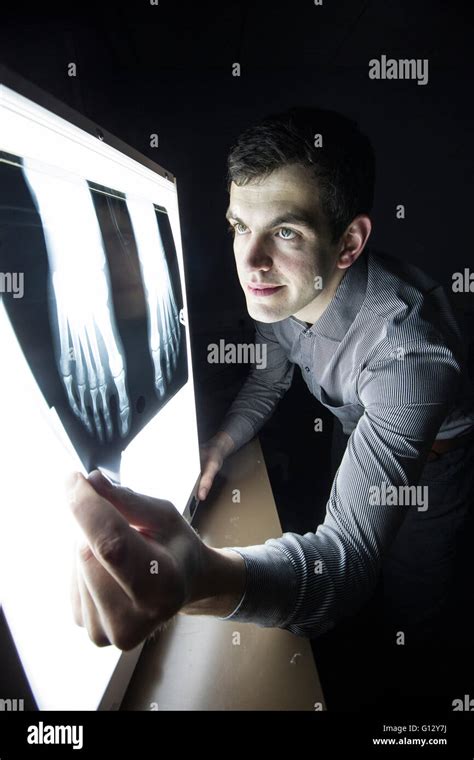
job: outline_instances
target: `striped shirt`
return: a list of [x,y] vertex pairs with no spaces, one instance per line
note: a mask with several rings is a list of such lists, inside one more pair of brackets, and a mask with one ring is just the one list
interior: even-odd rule
[[260,545],[228,548],[238,552],[246,562],[246,588],[233,613],[221,619],[286,629],[297,635],[314,637],[333,627],[338,620],[357,611],[375,590],[382,559],[402,523],[407,508],[383,498],[374,501],[374,486],[381,495],[390,487],[416,486],[434,439],[452,438],[467,432],[474,426],[474,391],[466,370],[466,346],[442,287],[418,268],[387,255],[367,250],[348,268],[327,308],[312,326],[292,316],[276,323],[255,322],[255,342],[267,344],[266,367],[253,365],[242,388],[227,413],[220,429],[232,436],[236,450],[256,435],[291,384],[295,365],[299,366],[311,393],[341,421],[343,430],[350,438],[330,491],[324,521],[314,533],[298,534],[289,531]]

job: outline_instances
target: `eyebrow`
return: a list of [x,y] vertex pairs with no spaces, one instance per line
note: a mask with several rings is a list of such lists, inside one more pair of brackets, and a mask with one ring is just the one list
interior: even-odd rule
[[[316,219],[312,214],[301,211],[295,212],[286,212],[274,218],[267,226],[270,228],[283,224],[288,223],[303,225],[311,229],[316,229]],[[226,213],[226,220],[234,219],[238,222],[245,225],[245,223],[229,209]]]

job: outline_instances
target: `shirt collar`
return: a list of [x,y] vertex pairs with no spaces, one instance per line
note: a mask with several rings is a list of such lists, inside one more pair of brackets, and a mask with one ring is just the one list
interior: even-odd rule
[[300,327],[302,332],[320,335],[335,341],[341,341],[344,337],[360,309],[365,298],[367,286],[367,259],[370,254],[364,252],[358,258],[347,270],[339,284],[332,299],[319,319],[309,328],[306,323],[293,316],[288,317],[292,324]]

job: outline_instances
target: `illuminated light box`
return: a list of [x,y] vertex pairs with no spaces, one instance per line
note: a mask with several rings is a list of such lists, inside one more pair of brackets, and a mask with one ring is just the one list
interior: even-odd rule
[[[97,648],[73,621],[70,600],[70,582],[75,541],[80,533],[65,501],[64,480],[73,469],[86,473],[97,467],[134,490],[171,501],[189,521],[198,501],[194,496],[200,472],[199,451],[176,181],[171,175],[95,125],[2,68],[0,82],[0,428],[1,518],[0,597],[6,620],[38,709],[109,709],[117,707],[142,647],[126,654],[113,647]],[[1,699],[19,697],[0,691]]]

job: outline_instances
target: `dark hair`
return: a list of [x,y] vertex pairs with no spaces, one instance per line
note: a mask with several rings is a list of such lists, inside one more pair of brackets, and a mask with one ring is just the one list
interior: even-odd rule
[[[282,166],[295,163],[312,169],[321,194],[321,205],[330,227],[333,240],[337,240],[356,215],[370,212],[373,202],[375,171],[375,156],[370,140],[361,132],[355,122],[335,112],[317,108],[295,107],[283,113],[270,115],[258,123],[246,129],[231,148],[228,159],[227,187],[229,191],[232,182],[240,186],[258,178],[263,178]],[[322,147],[315,147],[315,135],[322,135]]]

